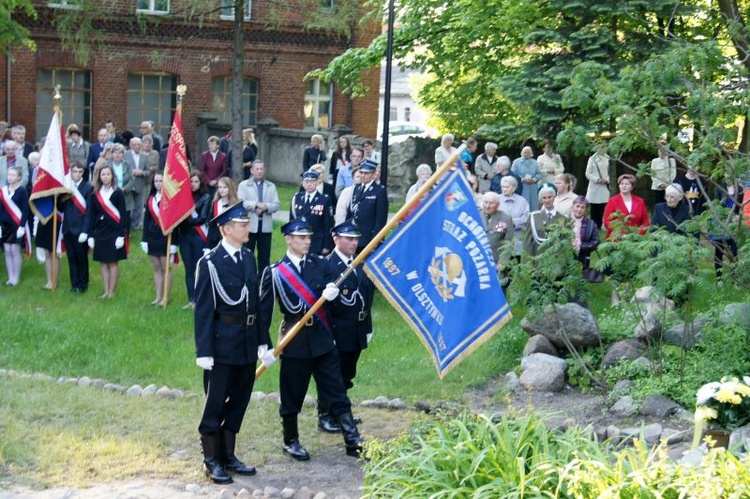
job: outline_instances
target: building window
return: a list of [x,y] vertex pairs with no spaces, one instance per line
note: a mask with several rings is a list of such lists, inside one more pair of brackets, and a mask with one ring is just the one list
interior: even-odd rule
[[176,97],[175,92],[177,83],[177,79],[174,75],[159,73],[128,74],[127,103],[127,128],[133,131],[138,130],[140,125],[143,121],[149,120],[154,122],[156,132],[166,138],[170,131],[176,104]]
[[53,8],[81,9],[81,0],[51,0],[48,5]]
[[[221,19],[230,20],[234,20],[235,16],[234,0],[222,0],[221,5]],[[251,10],[252,4],[251,0],[244,0],[244,20],[251,20]]]
[[390,107],[389,110],[389,121],[397,121],[398,119],[398,111],[397,107]]
[[170,12],[170,4],[169,0],[138,0],[137,5],[137,12],[141,13],[154,14],[166,14]]
[[60,69],[45,69],[37,72],[36,93],[36,138],[45,137],[49,129],[51,117],[54,110],[54,87],[59,84],[61,97],[59,104],[62,115],[62,124],[76,123],[82,132],[84,138],[91,138],[91,75],[90,71]]
[[333,87],[331,83],[327,83],[317,79],[306,81],[306,90],[304,106],[304,127],[308,129],[314,129],[316,130],[330,128],[331,124],[333,92]]
[[405,107],[404,114],[405,112],[405,121],[410,122],[411,120],[411,108],[409,107]]
[[[219,123],[227,124],[231,124],[232,82],[232,77],[218,77],[212,79],[212,111],[217,117]],[[243,112],[242,121],[242,126],[253,126],[257,123],[258,101],[258,80],[251,78],[244,78],[241,93],[241,107]]]

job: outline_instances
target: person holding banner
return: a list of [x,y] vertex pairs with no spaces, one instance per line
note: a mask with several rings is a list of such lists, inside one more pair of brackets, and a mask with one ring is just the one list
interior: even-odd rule
[[213,482],[221,484],[233,483],[229,472],[247,476],[256,474],[256,469],[243,463],[235,456],[236,436],[240,429],[251,395],[255,379],[255,366],[258,359],[265,356],[272,364],[273,356],[269,350],[272,346],[269,334],[269,324],[264,322],[266,317],[259,312],[258,274],[252,252],[243,247],[249,236],[249,219],[241,203],[236,203],[210,221],[220,227],[222,241],[199,260],[196,278],[194,325],[196,349],[196,364],[203,369],[205,396],[205,402],[199,426],[206,473]]
[[185,280],[188,303],[181,308],[186,310],[194,308],[195,294],[195,272],[198,261],[203,254],[203,250],[207,247],[208,233],[207,223],[210,206],[210,198],[204,180],[204,174],[197,170],[191,170],[189,180],[195,208],[190,215],[179,226],[179,244],[180,254],[185,267]]
[[[160,214],[160,206],[162,194],[163,176],[160,172],[153,175],[150,195],[147,200],[143,216],[143,232],[142,241],[140,245],[142,249],[150,258],[153,267],[156,296],[155,300],[150,304],[156,306],[162,305],[166,270],[169,263],[167,259],[167,236],[163,235]],[[173,236],[169,250],[170,262],[176,255],[179,242],[178,238]],[[169,281],[167,287],[167,296],[171,291],[173,274],[169,272]]]
[[[310,457],[306,449],[300,444],[297,421],[312,377],[314,376],[320,399],[338,424],[343,435],[347,455],[358,456],[361,451],[362,439],[355,424],[351,411],[351,402],[347,396],[331,324],[326,307],[321,307],[282,351],[280,373],[280,414],[283,426],[283,451],[297,461],[307,461]],[[286,255],[280,260],[265,269],[262,276],[260,294],[260,315],[266,328],[270,325],[273,312],[273,305],[276,300],[283,317],[280,328],[282,338],[313,306],[321,295],[328,301],[335,300],[340,292],[328,279],[325,260],[318,255],[309,255],[312,229],[304,219],[295,219],[281,227],[287,247]],[[264,365],[268,368],[269,362],[264,359]]]
[[63,206],[64,220],[62,227],[63,238],[66,246],[71,284],[70,293],[86,293],[89,283],[89,268],[87,238],[85,232],[89,224],[87,216],[87,205],[94,189],[90,183],[82,180],[86,169],[82,161],[71,164],[71,178],[73,185],[73,196],[67,200]]
[[15,286],[19,283],[22,265],[21,244],[29,244],[25,239],[28,235],[29,199],[27,191],[22,184],[22,173],[19,166],[9,166],[5,172],[8,185],[4,185],[0,190],[0,239],[3,243],[8,280],[5,286]]
[[86,234],[89,246],[93,251],[93,259],[101,263],[101,274],[105,292],[98,299],[108,299],[113,297],[116,289],[119,277],[119,261],[127,258],[125,247],[125,240],[128,218],[126,214],[125,199],[122,190],[117,186],[117,182],[113,168],[109,163],[99,167],[94,180],[95,192],[89,198],[89,226]]

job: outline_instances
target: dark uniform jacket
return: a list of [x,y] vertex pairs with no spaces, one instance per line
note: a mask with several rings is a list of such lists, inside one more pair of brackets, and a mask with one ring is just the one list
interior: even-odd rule
[[386,224],[388,215],[388,201],[386,191],[384,187],[372,181],[369,186],[361,185],[360,189],[355,186],[350,205],[347,211],[347,219],[353,218],[361,233],[358,246],[360,250],[366,246],[373,238]]
[[[339,287],[339,296],[329,303],[330,319],[338,351],[358,351],[367,348],[367,334],[372,333],[371,309],[374,287],[362,268],[357,268],[351,272]],[[347,268],[347,264],[338,253],[333,252],[326,259],[326,269],[329,275],[329,282],[334,282]]]
[[[286,255],[281,259],[264,270],[261,286],[261,314],[264,318],[264,322],[270,322],[273,311],[274,296],[278,303],[279,309],[283,315],[283,319],[280,325],[280,339],[302,318],[309,308],[292,288],[280,278],[278,266],[286,264],[292,273],[300,277],[295,266]],[[311,323],[309,322],[302,328],[282,352],[282,357],[299,358],[312,358],[324,355],[332,351],[335,347],[333,334],[321,321],[318,317],[314,316]],[[318,255],[308,254],[305,258],[305,266],[300,276],[314,296],[313,300],[317,301],[329,280],[327,278],[324,259]],[[322,308],[328,315],[328,308],[325,304]]]
[[[195,293],[195,338],[197,357],[213,357],[215,363],[234,365],[256,364],[258,346],[264,344],[272,346],[268,333],[269,325],[259,313],[257,271],[254,256],[249,250],[242,248],[242,263],[237,264],[221,243],[198,262]],[[236,301],[241,295],[243,287],[247,287],[247,296],[245,300],[235,305],[227,304],[213,284],[209,269],[209,262],[214,266],[220,283],[229,299]]]
[[[77,236],[89,230],[88,208],[83,214],[79,209],[71,197],[65,201],[63,209],[64,217],[64,222],[62,226],[62,231],[64,235],[73,235]],[[94,190],[93,186],[89,183],[85,181],[81,181],[77,188],[84,200],[86,200],[87,208],[90,201],[90,196]]]
[[313,254],[321,254],[325,248],[329,253],[333,248],[334,244],[330,232],[333,226],[333,203],[330,197],[315,190],[311,202],[307,203],[305,201],[307,193],[303,191],[295,194],[292,199],[290,209],[290,221],[295,219],[304,217],[314,232],[311,238],[311,244],[309,252]]

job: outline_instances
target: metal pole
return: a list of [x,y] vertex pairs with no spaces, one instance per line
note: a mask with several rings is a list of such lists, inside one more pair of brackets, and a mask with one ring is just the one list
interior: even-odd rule
[[387,190],[388,170],[389,134],[388,136],[390,116],[391,86],[392,72],[393,48],[394,14],[394,0],[389,0],[388,9],[387,43],[386,54],[386,68],[384,86],[383,124],[382,135],[381,168],[381,174],[380,179],[381,183]]

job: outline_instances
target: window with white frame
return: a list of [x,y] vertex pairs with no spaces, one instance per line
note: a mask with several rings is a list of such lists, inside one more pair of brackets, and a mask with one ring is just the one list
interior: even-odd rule
[[[228,20],[234,20],[235,14],[234,0],[221,0],[221,19]],[[252,0],[244,0],[244,20],[250,20],[251,16]]]
[[89,139],[91,135],[91,72],[83,70],[59,68],[60,69],[46,69],[37,71],[36,90],[36,134],[38,139],[46,135],[49,129],[51,117],[54,110],[54,87],[59,84],[61,97],[59,105],[62,116],[62,123],[68,124],[75,123],[82,132],[84,138]]
[[317,79],[313,79],[306,82],[306,89],[304,105],[304,127],[307,129],[313,129],[317,130],[331,128],[333,90],[333,85]]
[[172,123],[174,111],[176,107],[176,97],[175,92],[178,79],[172,75],[164,73],[133,73],[128,75],[127,100],[127,127],[131,130],[137,130],[142,122],[147,120],[155,122],[155,131],[166,138],[170,131]]
[[[231,124],[232,82],[232,77],[217,77],[212,79],[212,88],[211,107],[212,111],[217,117],[219,123]],[[243,112],[242,123],[243,126],[253,126],[257,123],[258,103],[258,80],[253,78],[244,78],[241,93],[241,107]]]
[[170,0],[137,0],[137,12],[141,13],[156,14],[165,14],[170,12]]

